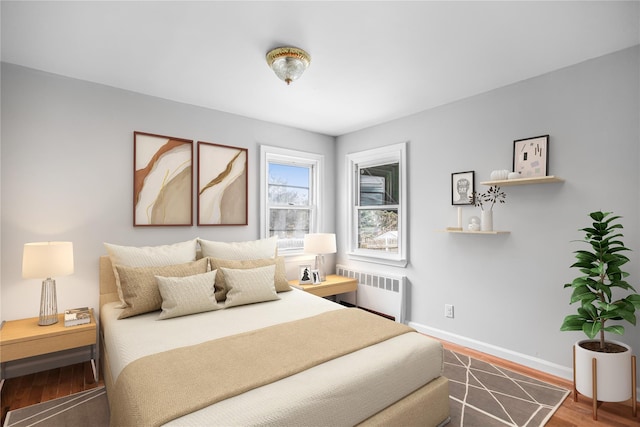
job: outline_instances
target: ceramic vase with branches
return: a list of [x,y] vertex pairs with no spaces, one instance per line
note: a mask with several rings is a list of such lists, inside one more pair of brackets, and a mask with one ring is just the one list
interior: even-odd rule
[[502,204],[505,203],[506,193],[497,186],[491,186],[486,192],[480,193],[473,192],[471,196],[470,195],[471,200],[476,207],[480,207],[481,211],[481,231],[493,231],[493,208],[496,203]]

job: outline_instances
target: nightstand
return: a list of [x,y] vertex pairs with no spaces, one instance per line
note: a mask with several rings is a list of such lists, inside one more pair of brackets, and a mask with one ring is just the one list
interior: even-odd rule
[[95,318],[91,310],[91,323],[68,327],[64,327],[64,314],[58,314],[58,323],[46,326],[38,326],[38,317],[4,322],[0,330],[0,358],[1,370],[0,381],[4,382],[4,364],[11,361],[80,347],[91,346],[91,361],[94,378],[98,382],[98,374],[96,362],[97,331]]
[[356,292],[356,306],[357,304],[357,293],[358,279],[350,278],[333,274],[334,275],[327,275],[326,280],[318,284],[299,284],[299,280],[293,280],[289,281],[289,285],[313,294],[317,296],[323,297],[335,295],[348,292]]

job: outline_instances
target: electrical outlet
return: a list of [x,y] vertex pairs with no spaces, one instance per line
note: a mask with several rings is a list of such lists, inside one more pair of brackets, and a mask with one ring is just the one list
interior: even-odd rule
[[452,318],[454,317],[454,306],[451,304],[445,304],[445,317]]

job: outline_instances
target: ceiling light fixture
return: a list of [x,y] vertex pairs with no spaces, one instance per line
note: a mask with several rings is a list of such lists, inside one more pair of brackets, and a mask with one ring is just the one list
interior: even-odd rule
[[284,81],[289,85],[292,81],[296,80],[300,77],[310,64],[310,55],[303,50],[295,47],[280,47],[272,50],[267,53],[266,58],[268,64],[279,78]]

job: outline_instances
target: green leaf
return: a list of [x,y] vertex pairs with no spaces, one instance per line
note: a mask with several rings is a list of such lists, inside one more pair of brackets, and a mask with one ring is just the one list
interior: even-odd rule
[[582,301],[584,306],[585,303],[589,303],[594,300],[598,298],[586,286],[581,286],[576,288],[575,288],[573,293],[571,297],[570,303],[572,304],[578,301]]
[[587,323],[583,324],[582,331],[586,334],[588,338],[592,339],[600,332],[601,328],[601,324],[598,322],[594,322],[592,323]]
[[640,295],[636,294],[634,294],[627,296],[625,299],[631,303],[633,304],[636,309],[640,309]]
[[618,312],[621,318],[633,325],[635,326],[636,324],[636,317],[633,311],[623,310],[619,310]]
[[[606,327],[603,329],[607,332],[613,333],[619,335],[623,335],[625,330],[623,326],[619,325],[613,325]],[[589,337],[592,338],[594,337]]]
[[571,265],[570,268],[581,268],[590,269],[596,266],[595,265],[595,264],[589,261],[578,261]]
[[619,280],[614,282],[613,282],[608,286],[613,287],[619,287],[623,289],[628,290],[635,291],[632,286],[627,283],[626,281]]
[[[589,318],[595,320],[598,318],[598,313],[595,307],[589,303],[585,303],[584,300],[581,307],[583,309],[586,314],[585,318]],[[582,316],[582,312],[581,314],[579,309],[579,312]]]
[[607,285],[600,283],[597,284],[597,289],[602,293],[606,300],[607,301],[611,301],[612,295],[611,290]]
[[586,321],[577,315],[569,315],[565,317],[560,329],[562,331],[582,331],[582,326]]

